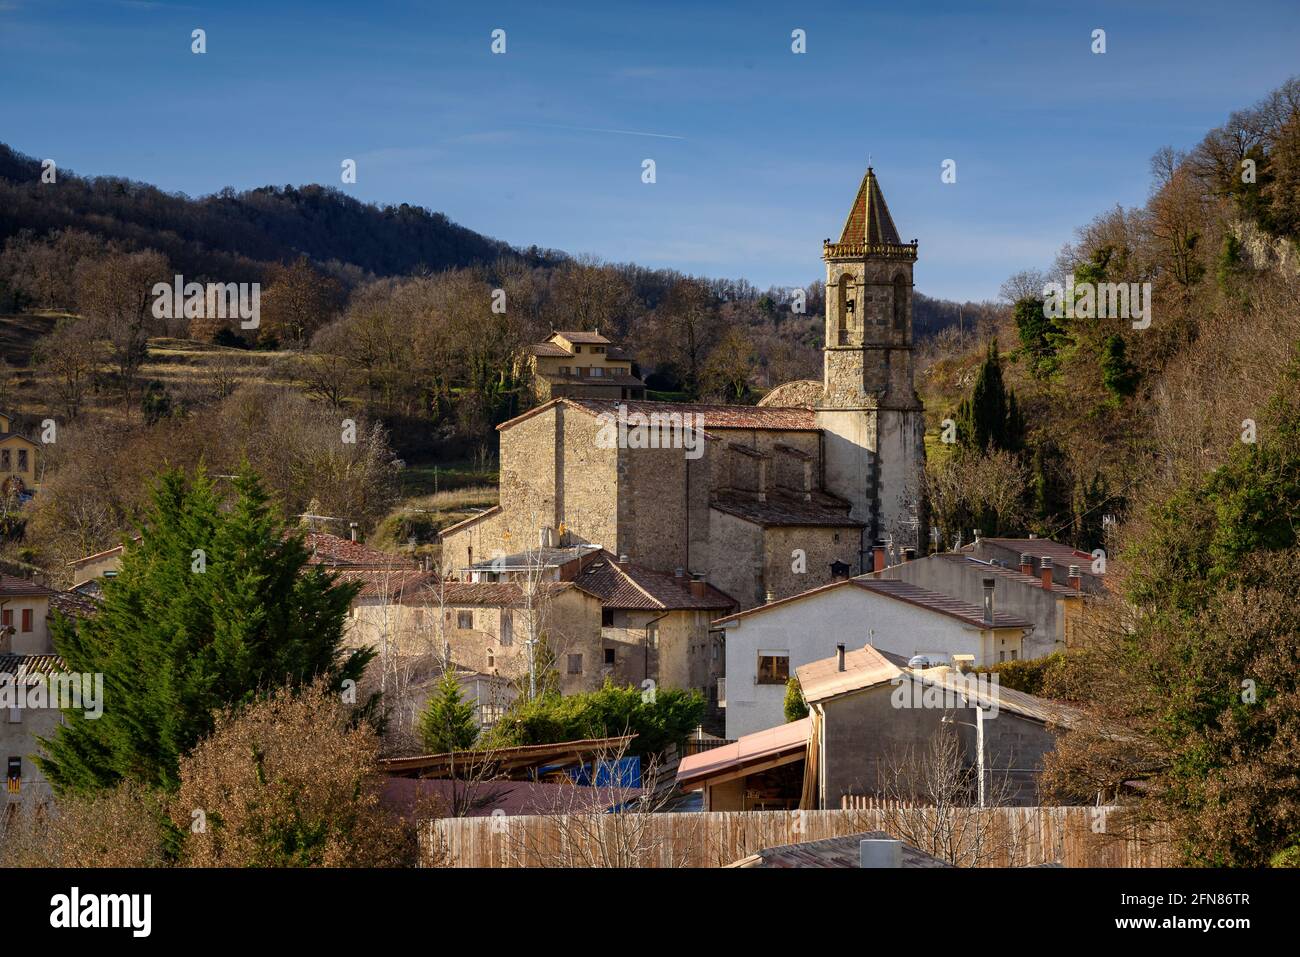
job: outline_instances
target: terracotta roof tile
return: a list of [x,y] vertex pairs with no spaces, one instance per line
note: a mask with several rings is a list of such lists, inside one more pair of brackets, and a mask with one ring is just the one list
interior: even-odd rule
[[620,564],[615,556],[603,550],[601,555],[585,566],[575,579],[575,584],[599,598],[605,607],[623,609],[668,610],[724,610],[735,606],[736,602],[729,596],[710,585],[705,586],[705,596],[697,597],[691,593],[689,579],[648,569],[631,563]]
[[0,574],[0,597],[6,598],[15,597],[48,597],[57,593],[53,590],[30,580],[10,575]]
[[327,533],[309,532],[302,536],[310,555],[310,563],[331,566],[375,566],[383,568],[413,567],[414,563],[408,557],[379,550],[350,539]]
[[21,655],[11,654],[0,654],[0,673],[13,675],[20,680],[28,674],[39,674],[48,675],[66,670],[66,664],[60,656],[55,654]]
[[616,413],[620,405],[626,406],[628,413],[693,414],[701,416],[703,429],[747,429],[793,431],[817,431],[816,416],[812,409],[754,406],[737,406],[717,404],[663,402],[644,400],[601,399],[580,397],[566,397],[554,399],[497,426],[498,430],[503,430],[559,403],[584,411],[594,416],[603,413]]
[[879,650],[869,644],[861,648],[845,651],[845,671],[838,670],[838,654],[799,666],[796,671],[805,701],[814,702],[891,681],[901,675],[907,659]]
[[847,219],[839,243],[880,243],[901,244],[900,238],[873,170],[869,167],[863,179]]

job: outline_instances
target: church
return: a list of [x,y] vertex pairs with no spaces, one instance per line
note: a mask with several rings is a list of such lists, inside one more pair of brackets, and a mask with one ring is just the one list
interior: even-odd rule
[[[837,242],[825,241],[826,303],[823,379],[788,382],[770,391],[757,406],[667,403],[572,394],[554,398],[500,425],[500,504],[442,532],[443,571],[462,579],[476,563],[535,550],[594,544],[637,565],[712,585],[745,609],[872,569],[873,549],[882,540],[897,550],[920,547],[921,480],[924,458],[924,411],[913,384],[912,299],[917,243],[902,243],[873,170],[868,167]],[[685,450],[670,443],[613,443],[602,440],[611,416],[690,419],[704,436]]]

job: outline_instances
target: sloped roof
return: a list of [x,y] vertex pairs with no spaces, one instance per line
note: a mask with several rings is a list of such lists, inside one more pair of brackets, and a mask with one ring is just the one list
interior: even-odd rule
[[717,404],[664,402],[644,400],[605,399],[582,397],[561,397],[553,399],[498,425],[497,430],[504,431],[559,404],[596,416],[605,413],[617,414],[619,406],[625,406],[629,415],[635,413],[668,415],[689,413],[702,417],[700,425],[706,430],[731,428],[788,431],[818,431],[815,414],[811,409],[753,406],[736,406]]
[[30,674],[39,674],[48,675],[66,670],[66,664],[59,655],[53,654],[21,655],[11,654],[0,654],[0,673],[15,675],[18,680]]
[[382,551],[344,537],[322,532],[307,532],[302,537],[310,554],[309,563],[336,566],[414,567],[414,563],[408,557]]
[[796,672],[805,701],[814,702],[891,681],[903,673],[906,659],[877,649],[869,644],[861,648],[845,651],[845,671],[838,670],[838,654],[799,666]]
[[60,591],[54,593],[50,598],[49,604],[51,609],[56,610],[67,618],[76,619],[92,617],[100,611],[100,603],[93,597],[73,591]]
[[574,354],[558,344],[550,342],[533,343],[530,348],[531,353],[535,356],[554,357],[570,357]]
[[4,432],[0,434],[0,443],[5,443],[11,440],[26,444],[33,447],[38,447],[36,443],[22,434],[15,432]]
[[840,238],[840,243],[856,243],[860,242],[901,244],[901,240],[872,167],[868,167],[850,211]]
[[[490,607],[517,607],[523,605],[526,597],[524,589],[520,585],[510,582],[469,582],[453,581],[439,582],[436,575],[430,574],[425,581],[407,589],[398,596],[400,603],[411,605],[431,605],[440,603],[453,607],[468,605]],[[541,591],[552,597],[576,586],[570,582],[545,582],[538,586]]]
[[609,344],[610,340],[597,332],[586,330],[555,330],[550,336],[551,341],[557,336],[563,336],[567,341],[577,344]]
[[450,533],[494,515],[502,513],[502,507],[498,504],[490,507],[478,513],[444,528],[440,530],[438,534],[440,539]]
[[[1010,568],[984,561],[971,555],[958,552],[943,552],[920,560],[939,560],[957,564],[973,573],[985,574],[1001,579],[1041,588],[1042,584],[1039,577],[1022,573],[1018,567]],[[1076,596],[1079,592],[1054,578],[1051,589],[1053,593],[1068,596]]]
[[587,376],[550,372],[538,372],[539,377],[551,383],[587,386],[623,386],[644,387],[644,382],[639,378],[627,373],[606,374],[599,376]]
[[600,599],[604,607],[620,609],[667,610],[715,610],[735,607],[737,603],[729,596],[710,585],[705,586],[705,596],[692,595],[689,579],[645,568],[631,563],[620,564],[615,556],[603,549],[600,556],[590,561],[574,579],[575,584]]
[[[864,839],[893,840],[891,836],[881,831],[869,831],[860,833],[819,840],[777,846],[761,850],[727,866],[731,868],[859,868],[861,864],[860,844]],[[953,865],[904,843],[901,849],[901,866],[905,868],[948,868]]]
[[719,511],[765,527],[792,526],[861,528],[863,523],[850,517],[848,503],[822,492],[814,492],[811,501],[805,501],[801,495],[788,494],[778,489],[772,489],[767,494],[767,501],[756,501],[752,493],[736,492],[721,492],[714,496],[709,506]]
[[[976,605],[902,581],[867,578],[859,578],[851,580],[859,587],[944,614],[961,620],[971,625],[983,628],[988,626],[983,619],[983,609]],[[1022,617],[995,610],[993,626],[997,628],[1031,628],[1033,623]]]
[[735,742],[685,757],[680,761],[677,777],[678,786],[688,790],[699,788],[710,778],[742,770],[745,766],[783,757],[796,760],[805,753],[812,732],[812,717],[805,718],[743,736]]
[[360,582],[362,586],[357,598],[373,598],[394,599],[416,591],[430,581],[436,581],[436,574],[416,568],[399,568],[387,569],[357,568],[345,566],[331,566],[340,584]]
[[0,598],[31,597],[48,597],[57,594],[54,590],[30,580],[0,573]]
[[[983,620],[983,608],[906,582],[873,578],[869,575],[830,583],[719,619],[717,623],[730,622],[765,613],[771,610],[794,602],[814,599],[817,595],[834,589],[855,587],[958,619],[971,626],[982,628],[989,627]],[[1021,617],[996,611],[993,628],[1031,628],[1032,623]]]
[[[1036,565],[1043,556],[1052,557],[1054,567],[1062,569],[1058,574],[1064,576],[1068,571],[1068,565],[1078,565],[1082,575],[1091,575],[1093,556],[1072,546],[1049,539],[1037,538],[997,538],[989,537],[981,540],[1023,554],[1032,555]],[[974,543],[962,547],[962,552],[974,550],[975,546]]]

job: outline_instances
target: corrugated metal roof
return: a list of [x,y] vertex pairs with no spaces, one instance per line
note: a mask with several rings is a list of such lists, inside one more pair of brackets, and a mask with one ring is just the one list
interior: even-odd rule
[[733,743],[688,756],[682,759],[678,769],[677,782],[679,787],[694,789],[702,786],[708,778],[741,769],[746,765],[782,756],[789,756],[793,759],[805,753],[812,729],[812,717],[806,718],[743,736]]

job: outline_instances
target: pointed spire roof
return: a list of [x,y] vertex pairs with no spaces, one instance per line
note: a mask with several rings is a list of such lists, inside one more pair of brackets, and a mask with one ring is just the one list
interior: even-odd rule
[[841,243],[878,243],[901,244],[900,238],[872,167],[868,167],[850,211],[839,241]]

